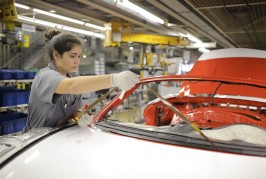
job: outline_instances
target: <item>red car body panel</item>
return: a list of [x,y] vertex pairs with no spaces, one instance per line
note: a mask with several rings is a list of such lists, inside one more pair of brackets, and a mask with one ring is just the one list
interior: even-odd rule
[[[217,52],[202,55],[192,69],[187,75],[178,75],[154,77],[142,79],[140,83],[130,90],[125,93],[122,99],[124,99],[134,91],[139,85],[150,82],[169,81],[183,81],[177,96],[166,99],[171,103],[190,120],[197,124],[200,128],[214,128],[226,125],[240,123],[255,125],[266,129],[266,119],[265,114],[261,111],[266,105],[266,77],[265,72],[266,62],[265,53],[257,50],[243,49],[222,49],[225,53]],[[182,120],[177,116],[162,102],[158,101],[147,106],[144,112],[145,121],[147,125],[156,126],[174,124]],[[96,120],[102,118],[110,109],[114,108],[122,102],[121,97],[118,96],[114,99],[96,116]],[[227,96],[223,98],[219,97],[213,97],[214,95]],[[244,58],[241,50],[245,50],[245,56]],[[232,53],[227,55],[226,51]]]

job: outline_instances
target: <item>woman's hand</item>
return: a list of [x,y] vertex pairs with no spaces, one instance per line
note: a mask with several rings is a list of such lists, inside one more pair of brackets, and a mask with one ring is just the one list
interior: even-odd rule
[[81,127],[85,127],[91,124],[92,124],[93,120],[93,115],[89,115],[88,113],[85,113],[78,119],[77,124]]
[[116,74],[112,74],[111,78],[112,82],[112,86],[115,87],[117,87],[121,89],[122,90],[126,91],[134,87],[140,80],[140,76],[130,71],[126,71]]

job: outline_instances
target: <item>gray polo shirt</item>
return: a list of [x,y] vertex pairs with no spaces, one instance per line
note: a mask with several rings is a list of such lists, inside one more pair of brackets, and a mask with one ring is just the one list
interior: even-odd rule
[[28,108],[29,110],[28,120],[25,129],[24,127],[24,132],[26,132],[33,128],[46,127],[53,127],[62,125],[67,123],[67,121],[73,114],[78,108],[82,108],[83,104],[82,103],[82,94],[77,95],[73,94],[56,94],[55,91],[58,85],[63,79],[78,76],[76,73],[68,73],[67,76],[64,76],[58,72],[54,64],[50,63],[47,67],[41,70],[36,76],[32,83],[29,104]]

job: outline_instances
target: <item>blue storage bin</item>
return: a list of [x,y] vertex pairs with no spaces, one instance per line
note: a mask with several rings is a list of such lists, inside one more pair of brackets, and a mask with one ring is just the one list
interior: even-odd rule
[[16,102],[15,100],[16,105],[23,104],[25,104],[26,98],[26,92],[22,90],[18,90],[16,93],[16,99],[15,97]]
[[23,90],[17,89],[16,92],[15,104],[17,105],[24,104],[28,104],[29,101],[30,91],[26,90]]
[[25,71],[21,70],[12,70],[13,74],[13,79],[25,79]]
[[30,91],[18,89],[13,87],[7,87],[5,88],[1,88],[0,91],[0,106],[11,106],[23,104],[28,104],[29,99]]
[[36,72],[29,71],[25,71],[25,78],[28,79],[34,79],[36,74]]
[[16,92],[10,92],[6,93],[8,92],[2,92],[1,90],[0,95],[0,106],[14,106],[16,103]]
[[25,91],[25,103],[23,104],[28,104],[29,103],[30,91]]
[[17,132],[22,131],[22,130],[26,124],[28,115],[23,113],[15,112],[5,112],[0,114],[0,135],[4,135]]
[[0,80],[8,80],[12,79],[13,75],[12,77],[13,73],[11,70],[5,69],[1,69],[0,72]]

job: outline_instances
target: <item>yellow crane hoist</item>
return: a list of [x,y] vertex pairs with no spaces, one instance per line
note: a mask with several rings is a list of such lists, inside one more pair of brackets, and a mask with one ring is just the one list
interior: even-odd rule
[[[120,43],[136,43],[152,45],[171,46],[181,46],[183,47],[189,44],[187,38],[182,37],[170,36],[157,35],[149,34],[138,34],[132,33],[131,25],[130,23],[110,22],[104,25],[105,29],[104,33],[105,37],[104,42],[104,47],[109,47],[120,46]],[[151,73],[156,70],[160,70],[163,71],[163,75],[167,74],[167,66],[170,65],[165,58],[164,54],[157,54],[150,52],[143,52],[140,56],[140,60],[138,66],[139,69],[141,69],[140,73],[141,77],[145,77],[145,71]]]
[[105,29],[104,36],[105,34],[104,45],[105,47],[118,46],[120,46],[120,43],[138,43],[154,45],[161,45],[180,46],[185,46],[189,43],[187,39],[182,37],[168,36],[159,35],[145,34],[139,34],[131,33],[131,25],[130,23],[110,22],[111,23],[107,23],[104,25]]

